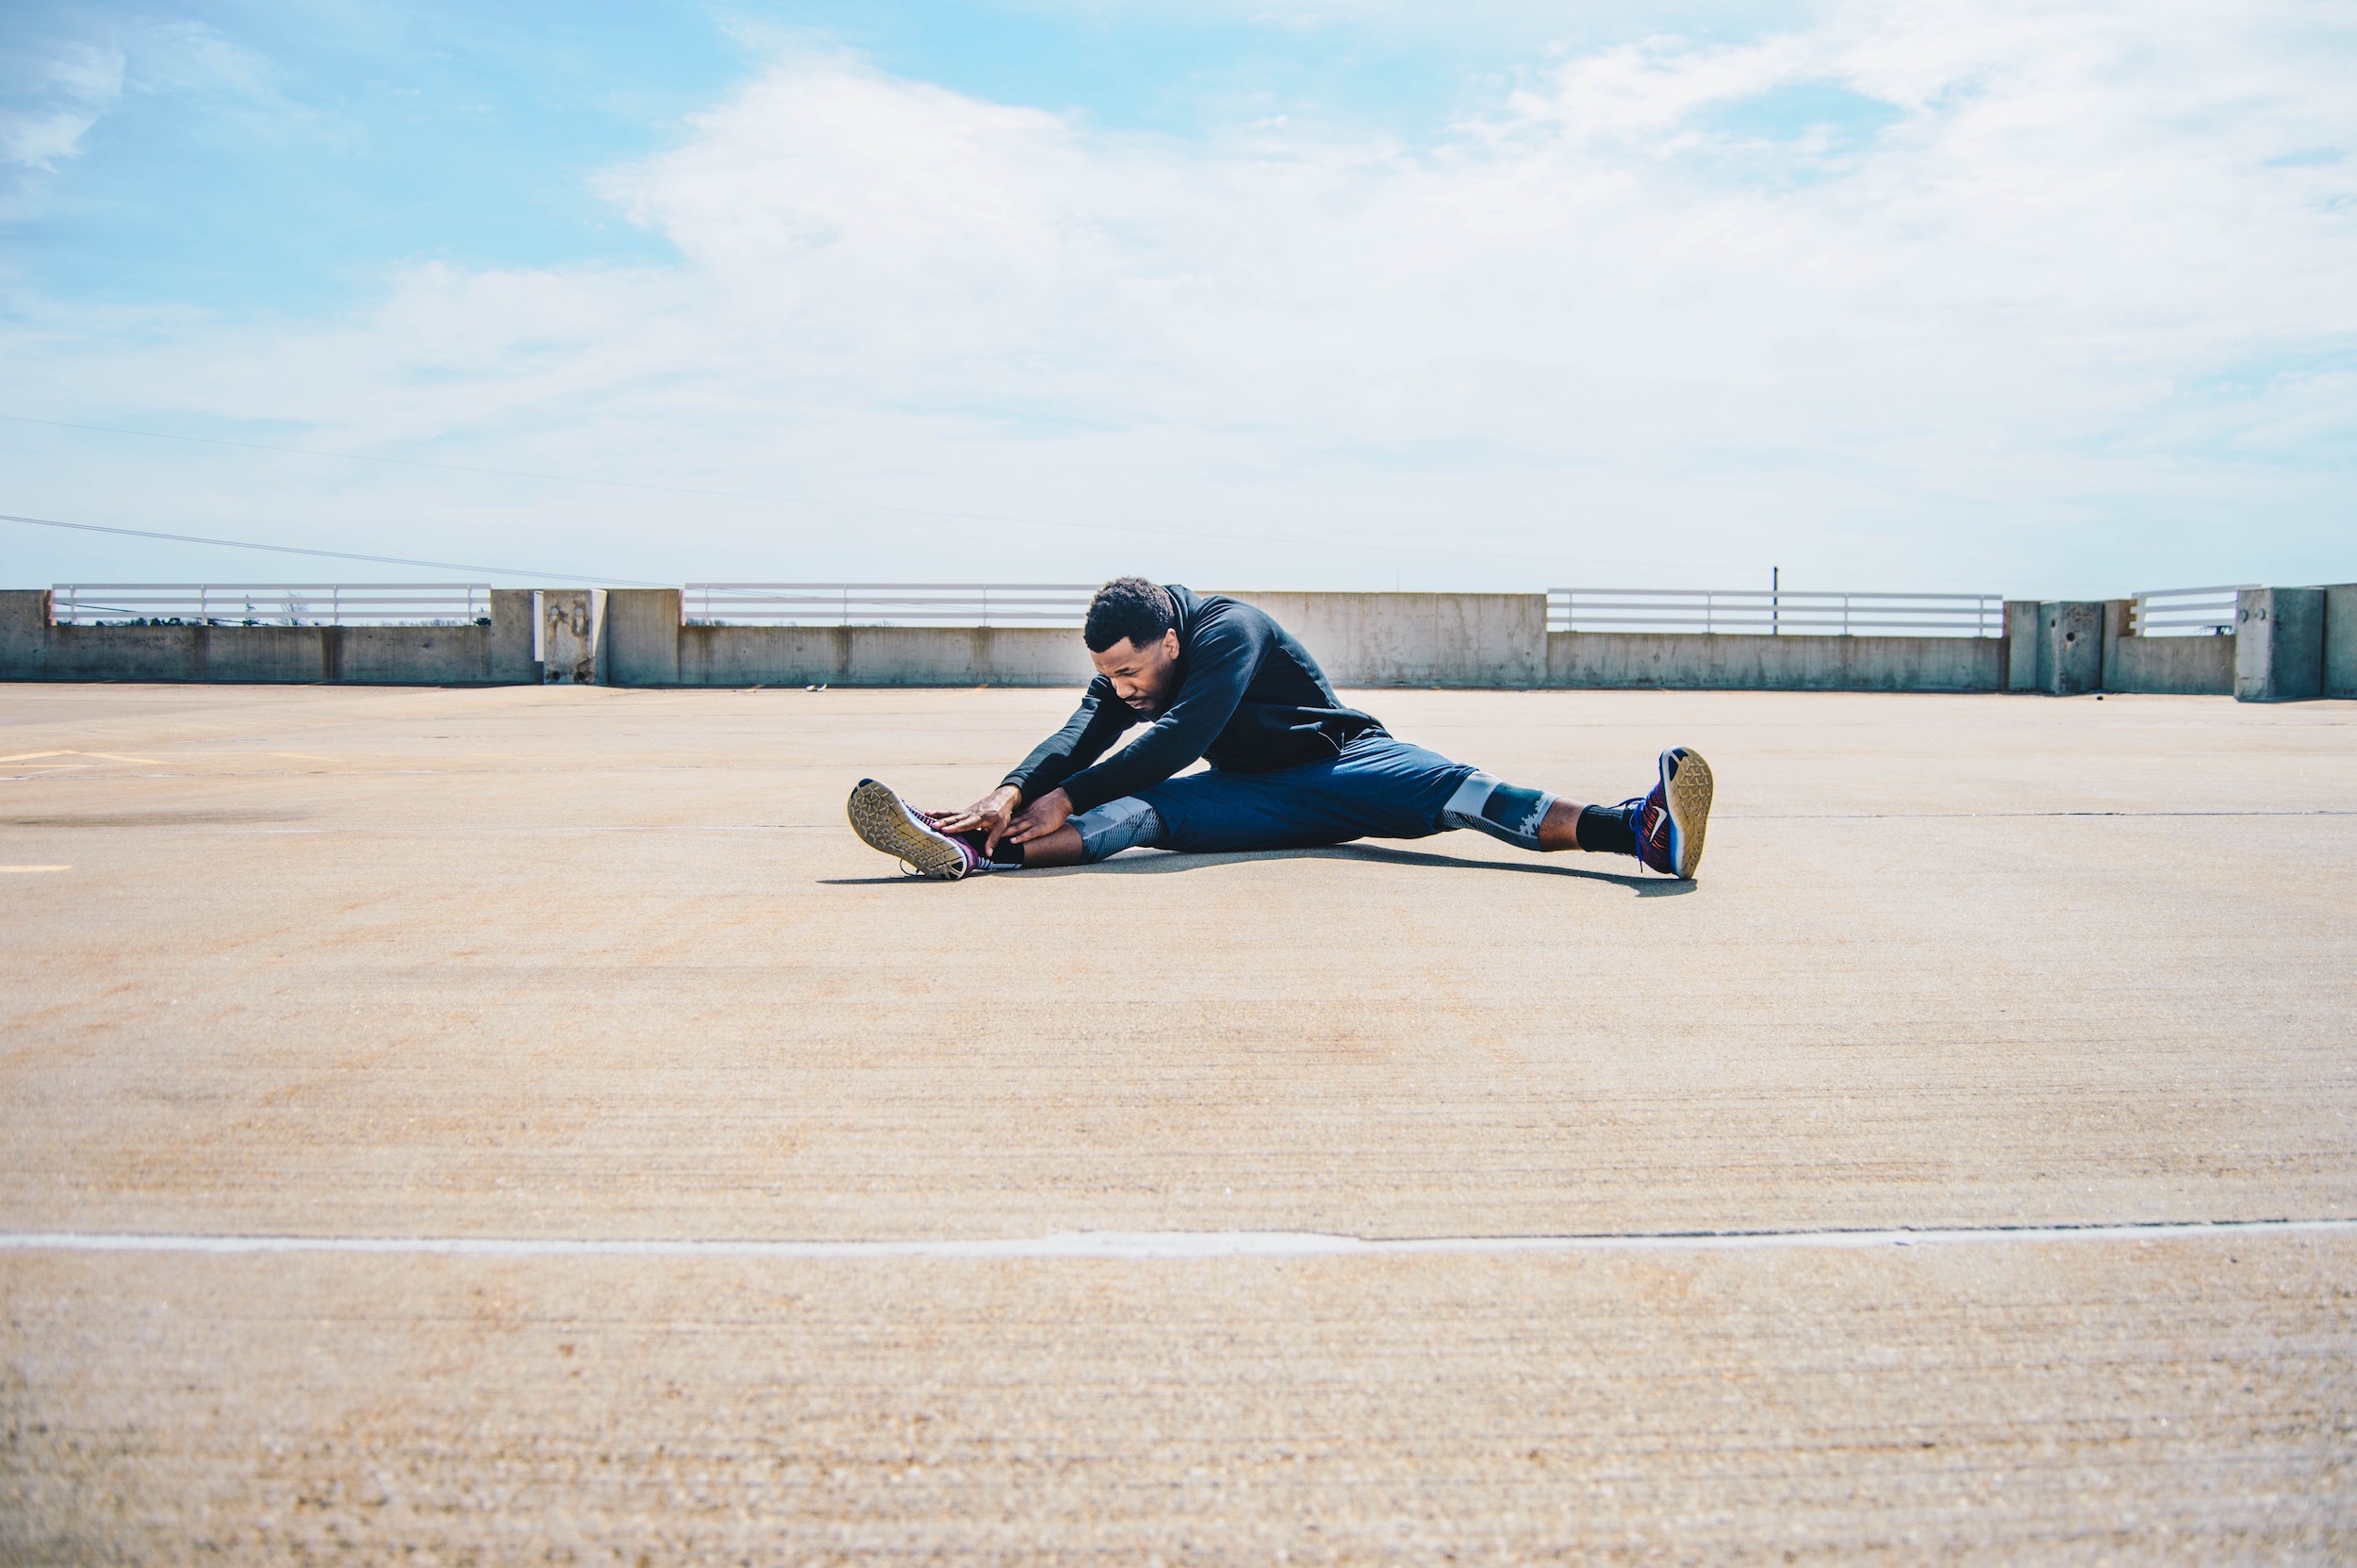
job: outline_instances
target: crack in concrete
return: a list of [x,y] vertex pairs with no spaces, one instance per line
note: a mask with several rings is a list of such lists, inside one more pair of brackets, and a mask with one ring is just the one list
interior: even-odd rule
[[2166,1239],[2357,1232],[2357,1218],[2134,1222],[2076,1225],[1755,1230],[1373,1238],[1310,1231],[1071,1231],[1029,1238],[859,1240],[331,1236],[62,1232],[0,1232],[0,1251],[159,1252],[224,1254],[308,1253],[525,1257],[651,1257],[810,1260],[931,1259],[957,1260],[1181,1260],[1664,1250],[1867,1249],[1970,1244],[2148,1241]]

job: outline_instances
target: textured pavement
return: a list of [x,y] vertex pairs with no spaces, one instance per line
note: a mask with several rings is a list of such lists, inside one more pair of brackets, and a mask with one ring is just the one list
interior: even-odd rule
[[[843,826],[842,796],[865,772],[941,805],[977,796],[1069,706],[1059,692],[480,690],[0,686],[0,1561],[668,1561],[2348,1560],[2357,1542],[2357,1227],[2293,1231],[2247,1223],[2357,1217],[2357,704],[2255,707],[2215,699],[1376,691],[1359,697],[1399,733],[1518,782],[1608,801],[1640,789],[1661,744],[1700,747],[1722,783],[1701,883],[1673,883],[1594,856],[1529,857],[1472,834],[1256,859],[1133,853],[1105,867],[944,885],[906,883]],[[1333,1257],[956,1257],[926,1246],[1105,1232],[1437,1238],[1437,1252]],[[1453,1252],[1466,1239],[1768,1232],[1770,1245]],[[209,1238],[487,1244],[480,1252],[198,1252]],[[915,1243],[911,1256],[683,1256],[660,1243]],[[2015,1236],[1834,1248],[1816,1231],[2028,1228]],[[529,1255],[536,1239],[648,1244],[611,1256]],[[163,1238],[164,1251],[69,1250],[65,1235]],[[2167,1223],[2216,1230],[2090,1239],[2066,1228]]]

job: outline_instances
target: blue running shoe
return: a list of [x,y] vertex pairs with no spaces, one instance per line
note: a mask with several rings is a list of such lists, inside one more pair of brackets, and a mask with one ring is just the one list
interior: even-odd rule
[[1638,808],[1632,823],[1636,833],[1639,858],[1649,868],[1679,879],[1692,879],[1703,851],[1707,819],[1715,785],[1709,766],[1698,753],[1680,746],[1660,752],[1658,782],[1642,800],[1627,802]]

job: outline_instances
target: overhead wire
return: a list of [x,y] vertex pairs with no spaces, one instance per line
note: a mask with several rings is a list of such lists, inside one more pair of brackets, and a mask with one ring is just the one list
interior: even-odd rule
[[[1663,566],[1680,563],[1359,540],[1346,547],[1334,541],[1261,534],[1236,534],[1162,524],[1089,523],[965,510],[745,491],[616,479],[203,437],[0,413],[0,421],[244,450],[610,488],[751,502],[773,505],[833,508],[874,513],[1138,536],[1178,537],[1260,546],[1285,545],[1322,550],[1350,549],[1573,565]],[[573,572],[571,580],[594,580]]]
[[577,572],[555,573],[474,564],[398,557],[85,523],[12,514],[0,514],[1,521],[83,532],[320,557],[559,582],[624,586],[671,586],[641,580],[594,576]]

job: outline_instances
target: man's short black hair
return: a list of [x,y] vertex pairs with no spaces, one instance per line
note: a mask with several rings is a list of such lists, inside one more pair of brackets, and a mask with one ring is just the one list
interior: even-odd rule
[[1093,652],[1103,652],[1126,639],[1142,649],[1158,642],[1177,621],[1176,606],[1169,593],[1161,586],[1135,576],[1117,578],[1108,583],[1095,594],[1087,613],[1083,634],[1085,645]]

